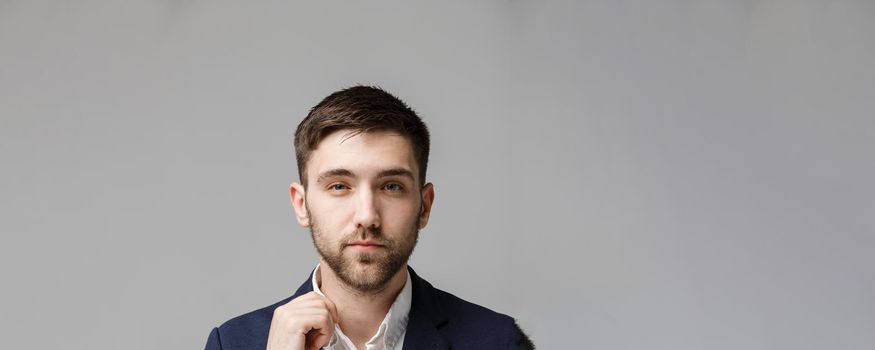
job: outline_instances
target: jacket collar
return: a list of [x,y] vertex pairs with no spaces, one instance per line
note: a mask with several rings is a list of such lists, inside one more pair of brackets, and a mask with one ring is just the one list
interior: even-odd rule
[[449,344],[440,332],[449,320],[441,301],[437,297],[436,290],[431,284],[418,276],[409,266],[408,271],[411,277],[413,288],[412,304],[403,349],[449,349]]
[[[449,344],[443,336],[440,331],[448,321],[448,317],[436,294],[436,289],[428,282],[418,276],[412,268],[408,266],[408,272],[411,278],[412,286],[412,301],[403,349],[449,349]],[[307,280],[300,286],[291,299],[313,291],[312,284],[312,271]]]

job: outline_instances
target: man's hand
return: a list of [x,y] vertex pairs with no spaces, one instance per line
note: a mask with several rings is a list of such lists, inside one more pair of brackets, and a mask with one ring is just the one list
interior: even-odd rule
[[266,350],[317,350],[328,344],[333,334],[336,324],[339,320],[335,305],[328,299],[314,292],[310,292],[294,299],[288,303],[275,309],[270,327]]

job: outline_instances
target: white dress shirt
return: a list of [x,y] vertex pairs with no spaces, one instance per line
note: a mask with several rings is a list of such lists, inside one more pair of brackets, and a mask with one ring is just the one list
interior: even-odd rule
[[[380,325],[376,333],[365,345],[367,350],[401,350],[403,346],[412,300],[412,290],[410,274],[408,273],[404,287],[396,298]],[[335,331],[328,345],[322,348],[328,350],[356,350],[354,343],[343,333],[338,323],[335,327]],[[324,296],[319,287],[321,282],[320,267],[318,264],[314,271],[312,279],[312,286],[314,291],[320,295]]]

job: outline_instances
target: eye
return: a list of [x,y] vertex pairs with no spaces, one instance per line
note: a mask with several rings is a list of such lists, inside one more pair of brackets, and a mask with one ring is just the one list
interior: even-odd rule
[[399,192],[403,191],[403,187],[400,184],[396,183],[389,183],[385,185],[384,184],[384,189],[391,192]]
[[342,191],[347,189],[349,188],[345,185],[341,183],[334,183],[336,184],[331,184],[328,188],[329,191]]

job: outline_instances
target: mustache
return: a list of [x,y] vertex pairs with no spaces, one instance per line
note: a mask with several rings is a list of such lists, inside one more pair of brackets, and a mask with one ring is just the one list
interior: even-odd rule
[[392,242],[386,239],[382,232],[379,228],[361,228],[348,235],[344,237],[341,241],[342,245],[346,245],[353,241],[366,240],[371,241],[375,243],[388,246],[391,245]]

